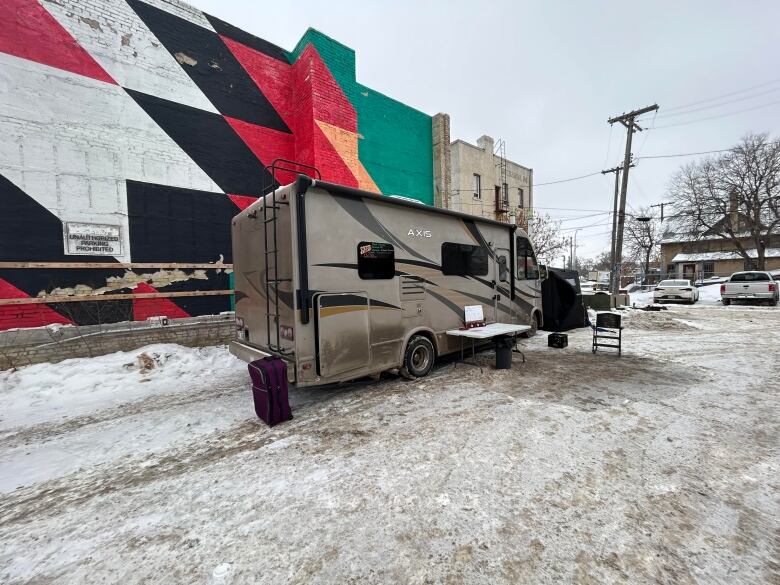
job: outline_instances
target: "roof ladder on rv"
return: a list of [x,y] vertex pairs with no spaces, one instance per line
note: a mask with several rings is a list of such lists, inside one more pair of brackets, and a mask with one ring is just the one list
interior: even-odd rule
[[[262,193],[264,194],[263,203],[264,247],[266,274],[265,282],[267,347],[273,352],[283,354],[290,351],[281,347],[280,336],[279,285],[284,282],[291,282],[292,278],[279,278],[278,267],[278,249],[277,222],[280,205],[289,203],[276,200],[276,192],[278,184],[276,177],[277,171],[285,171],[295,173],[301,168],[313,170],[317,180],[321,180],[321,174],[317,168],[285,159],[275,159],[272,164],[265,167],[271,178],[271,184],[263,187]],[[270,206],[268,193],[270,187]],[[274,333],[272,335],[272,320]]]

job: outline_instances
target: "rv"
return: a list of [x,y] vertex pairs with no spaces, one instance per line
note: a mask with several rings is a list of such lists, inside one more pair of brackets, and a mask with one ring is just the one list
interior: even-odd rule
[[384,196],[299,175],[293,184],[283,186],[257,200],[233,219],[232,230],[237,339],[229,345],[232,354],[248,362],[269,354],[286,360],[290,381],[301,387],[339,382],[396,370],[408,377],[423,377],[431,370],[436,357],[462,350],[461,340],[445,333],[463,326],[465,306],[481,305],[487,322],[531,325],[532,332],[542,325],[539,267],[527,235],[517,226],[429,206],[404,197]]

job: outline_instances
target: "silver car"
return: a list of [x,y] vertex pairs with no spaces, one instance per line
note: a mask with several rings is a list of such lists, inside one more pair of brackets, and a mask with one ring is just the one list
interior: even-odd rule
[[670,301],[684,302],[690,304],[696,303],[699,299],[699,290],[688,280],[675,279],[673,280],[662,280],[657,286],[653,294],[653,299],[655,303],[662,303]]

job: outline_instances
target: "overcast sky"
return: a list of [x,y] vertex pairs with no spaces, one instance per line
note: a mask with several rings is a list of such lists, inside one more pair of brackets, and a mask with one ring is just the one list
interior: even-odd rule
[[[747,132],[780,133],[780,1],[617,2],[481,2],[332,1],[258,2],[243,0],[189,0],[200,9],[290,50],[310,25],[356,50],[358,81],[429,114],[446,111],[451,117],[452,137],[474,142],[482,133],[506,140],[508,158],[533,168],[536,184],[593,173],[622,162],[626,132],[620,124],[609,130],[608,117],[658,102],[657,118],[646,116],[647,131],[635,135],[633,153],[640,156],[707,151],[731,147]],[[611,209],[614,175],[600,176],[535,188],[535,207],[565,221],[563,227],[589,226],[578,233],[579,256],[593,256],[608,247],[610,226],[607,214],[582,217]],[[628,201],[630,209],[663,201],[669,177],[689,157],[640,161],[630,174]]]

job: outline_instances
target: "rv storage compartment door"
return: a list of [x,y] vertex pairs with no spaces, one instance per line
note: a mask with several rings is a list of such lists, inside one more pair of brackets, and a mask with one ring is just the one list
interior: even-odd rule
[[402,318],[420,318],[423,308],[423,302],[425,299],[425,281],[420,277],[409,275],[402,275],[400,278],[400,293],[402,312]]
[[368,295],[362,291],[354,293],[325,293],[316,295],[318,338],[319,351],[318,356],[321,377],[330,377],[368,366],[370,357],[369,318]]

